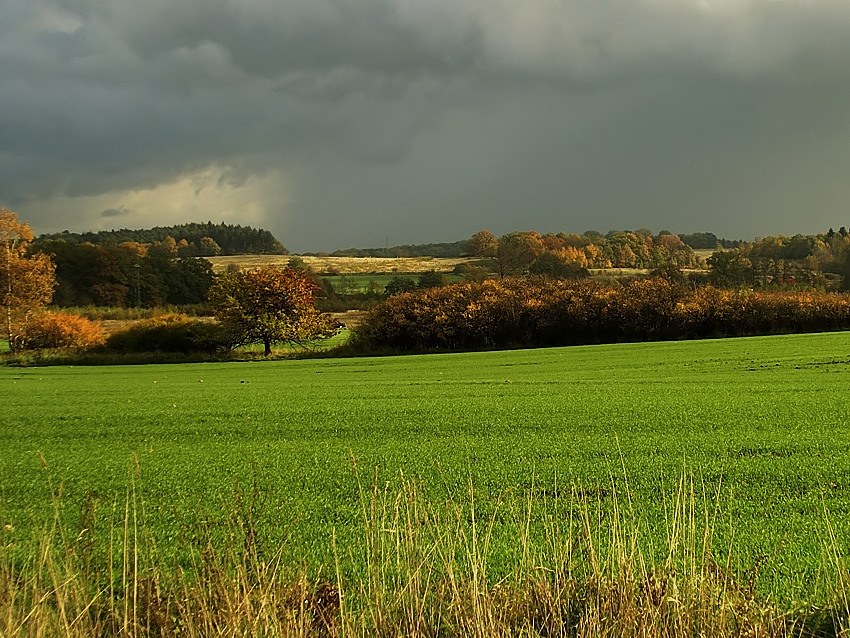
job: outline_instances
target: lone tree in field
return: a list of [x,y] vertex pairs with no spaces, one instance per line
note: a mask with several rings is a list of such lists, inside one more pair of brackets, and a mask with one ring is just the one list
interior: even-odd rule
[[29,225],[19,221],[15,213],[0,207],[0,305],[3,309],[5,334],[11,351],[15,352],[17,343],[17,329],[23,325],[35,311],[51,301],[55,285],[55,267],[49,256],[44,254],[37,254],[27,258],[26,251],[34,235]]
[[270,355],[272,344],[282,342],[301,343],[313,339],[332,336],[338,331],[339,325],[328,316],[319,312],[315,305],[316,296],[320,289],[315,283],[289,268],[284,269],[268,266],[246,271],[228,272],[220,277],[209,292],[209,299],[216,309],[216,317],[228,333],[234,345],[243,345],[251,343],[263,343],[265,356]]

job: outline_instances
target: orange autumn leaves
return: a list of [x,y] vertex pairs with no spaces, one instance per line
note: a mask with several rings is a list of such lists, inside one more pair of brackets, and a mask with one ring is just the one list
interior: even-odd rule
[[335,334],[339,328],[338,324],[316,308],[315,301],[319,288],[315,283],[289,268],[281,270],[272,266],[245,271],[232,272],[221,276],[210,291],[209,299],[215,310],[216,316],[222,327],[229,335],[229,340],[235,344],[263,343],[265,355],[271,354],[271,344],[281,342],[303,342]]
[[50,258],[43,254],[27,256],[27,249],[34,236],[31,227],[24,222],[19,221],[15,213],[0,207],[0,307],[3,313],[4,332],[11,352],[20,347],[20,331],[39,309],[51,301],[55,284],[55,268]]
[[850,298],[847,294],[734,291],[706,287],[695,290],[660,279],[636,279],[619,285],[585,280],[509,279],[467,283],[397,295],[374,309],[355,331],[355,344],[365,350],[427,351],[552,346],[563,345],[824,331],[850,328]]

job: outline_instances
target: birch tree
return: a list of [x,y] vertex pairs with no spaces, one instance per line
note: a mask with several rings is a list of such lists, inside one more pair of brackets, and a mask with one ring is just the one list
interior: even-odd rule
[[3,312],[5,333],[11,351],[15,352],[17,328],[25,324],[34,312],[51,301],[55,284],[55,270],[53,262],[48,255],[42,254],[27,256],[27,249],[34,236],[31,228],[27,223],[19,221],[17,214],[0,207],[0,306]]

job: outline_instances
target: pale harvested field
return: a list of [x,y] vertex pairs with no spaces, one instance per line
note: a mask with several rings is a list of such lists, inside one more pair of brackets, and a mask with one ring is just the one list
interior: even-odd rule
[[[317,273],[352,274],[377,274],[388,273],[411,274],[433,270],[440,273],[450,273],[459,264],[475,261],[474,258],[403,257],[393,258],[353,257],[332,257],[298,256]],[[294,255],[237,255],[233,256],[207,257],[216,273],[222,273],[230,263],[238,264],[243,270],[270,265],[284,267]],[[612,268],[602,269],[590,268],[591,274],[597,276],[618,277],[630,277],[648,274],[650,269],[622,268]],[[715,251],[707,250],[696,250],[697,254],[704,259]],[[686,272],[705,272],[701,269],[686,269]]]
[[[458,264],[470,262],[470,258],[401,257],[395,258],[351,257],[328,257],[300,256],[306,264],[318,273],[333,272],[340,274],[403,273],[419,273],[431,270],[444,273],[452,271]],[[208,257],[215,272],[223,272],[229,264],[236,263],[243,269],[247,269],[270,265],[279,266],[286,266],[293,255],[239,255],[235,256]]]

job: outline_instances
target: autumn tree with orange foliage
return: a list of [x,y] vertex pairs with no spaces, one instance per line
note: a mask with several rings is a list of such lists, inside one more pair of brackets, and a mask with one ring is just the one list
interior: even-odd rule
[[16,334],[19,326],[23,326],[35,311],[51,301],[55,284],[55,268],[49,256],[42,254],[26,256],[27,249],[34,236],[32,229],[27,223],[19,221],[17,214],[0,207],[0,305],[4,309],[5,331],[10,350],[15,352],[17,344]]
[[105,335],[99,323],[92,321],[80,316],[61,312],[40,312],[27,321],[16,337],[16,345],[22,350],[27,350],[47,348],[74,348],[80,350],[101,345],[105,342]]
[[264,355],[270,355],[272,344],[281,342],[302,343],[313,339],[332,336],[338,331],[339,325],[328,316],[319,312],[315,303],[319,288],[314,282],[289,268],[284,269],[268,266],[251,270],[228,273],[219,277],[209,294],[209,299],[216,309],[216,317],[228,333],[231,343],[237,344],[264,343]]

